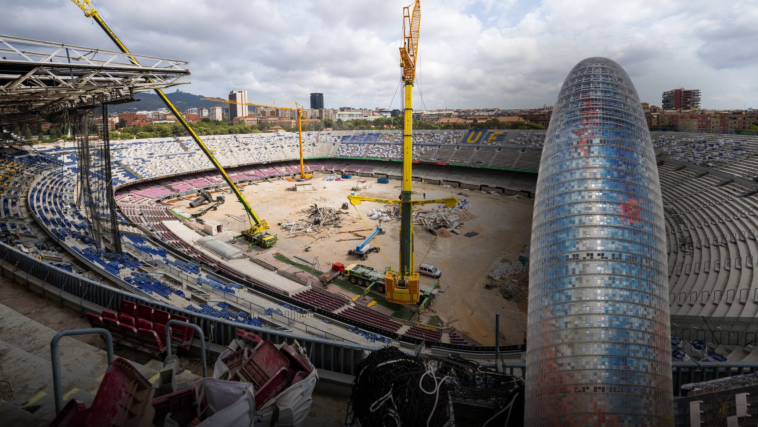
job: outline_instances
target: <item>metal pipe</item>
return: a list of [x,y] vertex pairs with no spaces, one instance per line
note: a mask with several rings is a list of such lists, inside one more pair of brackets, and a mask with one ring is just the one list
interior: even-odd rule
[[207,377],[206,356],[205,338],[202,329],[197,325],[190,323],[172,319],[167,322],[165,326],[166,336],[167,356],[171,356],[171,332],[170,325],[176,325],[183,326],[193,328],[199,335],[201,346],[201,359],[203,375],[203,378]]
[[101,328],[92,328],[88,329],[80,329],[63,331],[55,335],[51,342],[51,354],[53,375],[54,393],[56,415],[62,410],[63,406],[61,375],[60,371],[61,367],[59,345],[59,341],[62,337],[67,336],[95,334],[99,334],[105,338],[107,350],[108,363],[109,365],[114,361],[113,341],[110,332]]

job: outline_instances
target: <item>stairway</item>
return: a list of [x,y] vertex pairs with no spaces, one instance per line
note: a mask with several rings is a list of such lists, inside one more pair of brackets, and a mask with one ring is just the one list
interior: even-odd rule
[[[0,420],[2,425],[31,427],[48,425],[55,415],[55,411],[50,342],[57,332],[26,317],[4,305],[0,304],[0,392],[2,396],[0,403]],[[104,351],[69,337],[65,337],[59,341],[61,365],[62,388],[64,403],[73,397],[89,406],[93,400],[107,367],[107,355]],[[155,383],[158,379],[158,371],[163,365],[159,362],[148,363],[151,367],[129,361],[144,377]],[[187,372],[177,375],[177,383],[194,381],[200,377]],[[13,389],[12,395],[9,385],[1,381],[11,381]]]

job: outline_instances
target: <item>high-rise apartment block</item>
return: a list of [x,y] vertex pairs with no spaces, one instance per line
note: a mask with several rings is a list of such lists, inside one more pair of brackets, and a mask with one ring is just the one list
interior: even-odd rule
[[310,96],[310,109],[324,109],[324,104],[323,93],[311,93]]
[[662,96],[662,108],[665,110],[694,110],[700,108],[701,95],[700,90],[696,89],[692,90],[688,90],[681,88],[683,89],[675,89],[664,92]]
[[213,107],[209,108],[209,117],[211,120],[215,120],[222,121],[224,117],[223,112],[223,108],[219,106],[215,107]]
[[236,104],[230,104],[230,110],[229,119],[230,123],[235,117],[243,117],[248,116],[248,105],[239,105],[248,103],[247,90],[238,90],[236,91],[230,91],[228,100],[238,103]]

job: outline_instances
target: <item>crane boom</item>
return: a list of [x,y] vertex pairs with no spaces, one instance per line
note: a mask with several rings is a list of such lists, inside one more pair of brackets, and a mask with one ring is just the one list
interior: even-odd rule
[[[211,151],[204,143],[177,109],[160,89],[155,89],[156,93],[174,115],[180,123],[188,132],[229,186],[243,205],[248,215],[251,228],[247,231],[252,235],[257,234],[269,228],[267,222],[258,217],[243,195],[221,165],[213,155]],[[130,53],[124,44],[100,16],[97,10],[90,3],[91,0],[72,0],[84,13],[86,17],[92,17],[123,53]],[[138,64],[137,60],[132,57],[128,57],[133,63]]]
[[304,166],[303,149],[302,126],[301,126],[304,109],[297,102],[289,101],[281,101],[284,102],[293,102],[297,107],[286,107],[273,105],[268,105],[249,103],[245,103],[215,98],[207,98],[205,97],[201,100],[216,102],[220,102],[229,104],[268,108],[272,108],[284,110],[295,111],[297,112],[298,133],[299,141],[300,178],[304,180],[312,178],[312,174],[308,173],[305,173]]

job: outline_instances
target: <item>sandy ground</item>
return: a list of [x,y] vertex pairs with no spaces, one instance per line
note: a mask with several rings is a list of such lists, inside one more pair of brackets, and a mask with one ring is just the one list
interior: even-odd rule
[[[533,201],[433,185],[414,184],[415,198],[433,198],[456,197],[470,202],[469,212],[477,218],[466,222],[460,230],[461,234],[447,238],[437,237],[418,225],[414,229],[415,238],[416,266],[423,260],[442,270],[442,284],[446,289],[433,304],[430,316],[438,316],[445,322],[482,344],[491,345],[495,342],[495,312],[501,315],[501,344],[522,344],[526,325],[526,305],[505,301],[496,290],[486,290],[484,286],[492,266],[505,257],[516,258],[530,239]],[[377,184],[375,179],[366,178],[366,183],[357,183],[361,178],[344,181],[322,181],[323,175],[316,175],[313,181],[315,191],[301,192],[285,191],[295,183],[283,180],[244,187],[243,193],[261,219],[266,219],[271,226],[270,232],[278,235],[278,244],[269,250],[279,252],[293,259],[295,255],[317,260],[321,270],[326,270],[333,262],[360,263],[383,270],[388,264],[397,269],[399,256],[399,221],[381,224],[386,233],[377,237],[371,242],[380,246],[383,253],[372,253],[367,261],[347,255],[347,251],[359,244],[361,240],[337,242],[338,239],[359,239],[348,233],[317,239],[319,233],[289,235],[277,225],[286,220],[304,218],[299,212],[314,204],[338,208],[344,203],[354,186],[372,186],[357,193],[362,196],[395,199],[399,197],[399,181],[392,181],[388,184]],[[219,236],[223,241],[240,233],[248,224],[232,219],[231,215],[244,218],[243,206],[231,195],[226,195],[227,202],[216,211],[210,211],[202,218],[216,221],[224,226],[224,233]],[[375,228],[379,222],[368,218],[367,212],[385,205],[367,202],[356,207],[363,217],[363,221],[352,206],[346,212],[339,231]],[[170,204],[191,214],[201,208],[189,208],[189,199]],[[466,238],[463,234],[472,231],[479,232],[477,236]],[[431,284],[435,280],[422,275],[422,282]],[[437,205],[426,205],[418,209],[433,210]],[[310,245],[311,251],[304,251]]]

